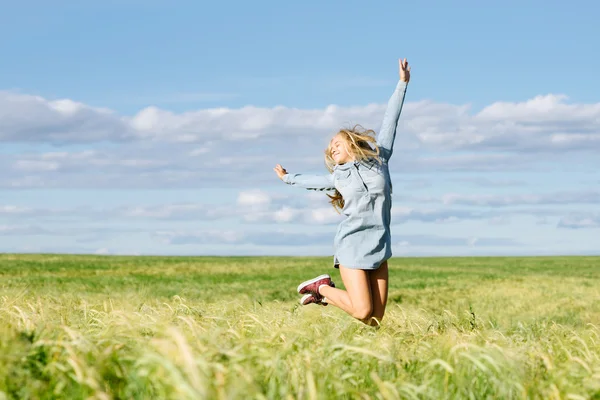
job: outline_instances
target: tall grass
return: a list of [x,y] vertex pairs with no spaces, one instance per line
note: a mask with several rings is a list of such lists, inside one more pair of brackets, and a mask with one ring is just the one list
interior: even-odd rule
[[299,306],[294,290],[299,280],[321,272],[330,272],[339,286],[344,286],[326,258],[181,258],[0,255],[0,399],[18,398],[113,399],[355,399],[600,399],[600,258],[496,258],[392,259],[389,310],[380,328],[366,327],[333,307]]

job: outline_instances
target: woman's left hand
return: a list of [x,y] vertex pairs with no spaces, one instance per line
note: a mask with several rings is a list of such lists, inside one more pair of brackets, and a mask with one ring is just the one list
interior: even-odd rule
[[408,63],[405,57],[404,60],[400,59],[399,60],[399,68],[400,80],[404,82],[408,83],[410,79],[410,66],[408,66]]

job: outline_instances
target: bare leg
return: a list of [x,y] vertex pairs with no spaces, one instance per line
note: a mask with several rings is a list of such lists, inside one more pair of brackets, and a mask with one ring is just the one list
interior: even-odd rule
[[373,310],[371,322],[371,325],[375,326],[379,325],[385,313],[388,294],[388,263],[386,261],[382,263],[378,269],[369,272],[369,278],[373,304]]
[[340,265],[339,268],[341,276],[347,291],[327,286],[321,286],[320,290],[320,294],[327,298],[327,302],[345,311],[355,318],[367,323],[370,319],[373,312],[373,305],[368,272],[363,270],[346,268]]

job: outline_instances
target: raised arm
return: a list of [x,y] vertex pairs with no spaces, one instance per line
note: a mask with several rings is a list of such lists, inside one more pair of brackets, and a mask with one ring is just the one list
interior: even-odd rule
[[318,191],[332,190],[335,188],[332,174],[324,175],[291,174],[287,173],[285,169],[278,164],[274,169],[281,180],[287,184],[311,190],[320,190]]
[[380,130],[377,136],[377,144],[380,149],[380,156],[385,162],[390,159],[393,152],[393,148],[397,127],[403,104],[408,83],[410,79],[410,68],[406,59],[399,61],[399,69],[400,79],[396,87],[394,92],[389,100]]

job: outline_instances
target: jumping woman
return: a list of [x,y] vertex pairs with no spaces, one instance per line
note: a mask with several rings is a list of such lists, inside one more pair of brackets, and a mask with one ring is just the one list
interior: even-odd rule
[[325,274],[301,283],[297,290],[302,295],[301,304],[305,305],[313,303],[323,305],[332,304],[368,325],[379,325],[384,315],[388,296],[388,259],[392,256],[390,224],[391,216],[391,195],[392,187],[389,173],[388,162],[392,154],[397,125],[410,76],[410,67],[405,59],[398,62],[400,79],[389,101],[380,131],[376,136],[374,130],[366,130],[358,126],[351,129],[342,129],[333,137],[325,151],[325,162],[330,175],[289,174],[279,163],[274,169],[278,176],[287,184],[311,190],[334,191],[333,195],[328,195],[334,208],[341,211],[346,217],[339,225],[334,241],[334,266],[339,269],[346,291],[336,288],[330,276]]

